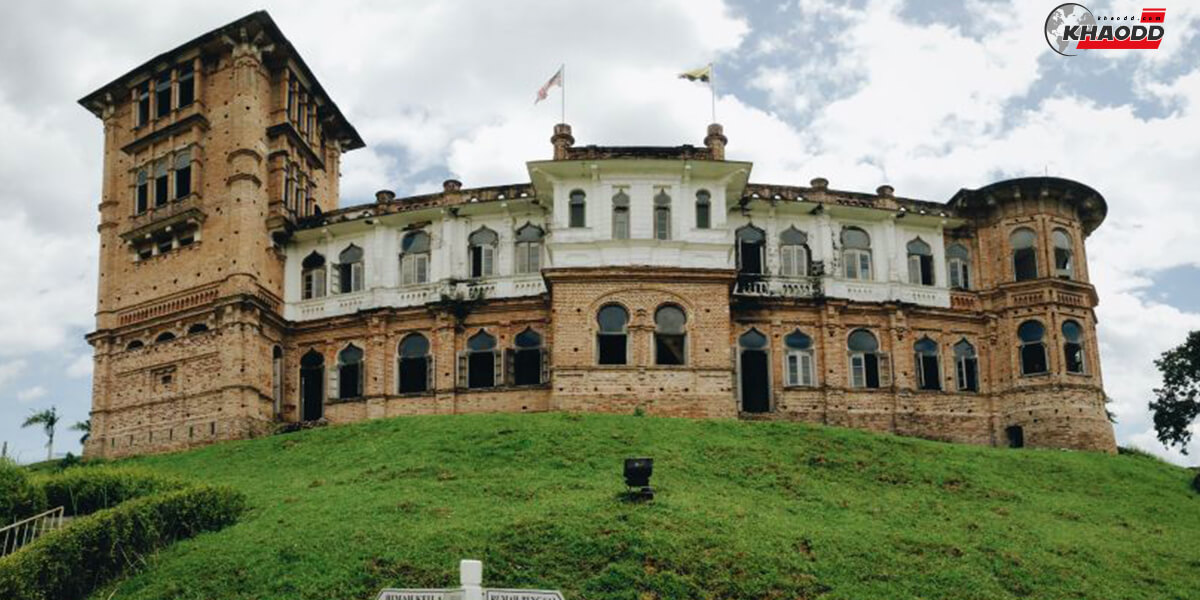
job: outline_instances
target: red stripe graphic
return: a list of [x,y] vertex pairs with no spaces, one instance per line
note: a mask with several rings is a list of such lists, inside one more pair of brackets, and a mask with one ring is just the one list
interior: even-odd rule
[[1158,49],[1162,40],[1094,40],[1087,38],[1078,42],[1077,49]]

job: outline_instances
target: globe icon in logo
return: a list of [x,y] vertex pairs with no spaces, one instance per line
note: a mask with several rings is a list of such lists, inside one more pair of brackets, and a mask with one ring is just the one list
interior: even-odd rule
[[1087,26],[1096,25],[1097,21],[1088,8],[1080,4],[1074,3],[1068,3],[1057,6],[1049,14],[1045,23],[1045,34],[1047,42],[1054,51],[1065,56],[1074,56],[1079,42],[1078,40],[1067,40],[1063,38],[1064,29],[1069,26]]

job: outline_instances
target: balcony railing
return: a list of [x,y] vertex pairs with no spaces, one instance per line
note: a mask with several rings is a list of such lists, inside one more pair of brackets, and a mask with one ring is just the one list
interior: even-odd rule
[[484,299],[535,296],[546,292],[547,288],[540,274],[476,280],[445,280],[431,283],[384,288],[375,288],[348,294],[335,294],[318,298],[289,303],[285,311],[285,316],[290,319],[305,320],[348,314],[367,309],[385,307],[403,308],[423,305],[446,300],[480,300]]
[[819,280],[815,278],[780,278],[776,277],[748,278],[743,277],[738,279],[735,285],[734,293],[745,296],[792,298],[809,298],[814,297],[819,289]]

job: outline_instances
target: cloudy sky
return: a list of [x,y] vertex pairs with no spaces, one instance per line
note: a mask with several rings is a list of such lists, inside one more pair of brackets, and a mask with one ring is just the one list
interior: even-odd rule
[[[558,99],[532,106],[534,93],[562,62],[567,64],[567,117],[580,143],[699,144],[710,115],[707,89],[674,78],[679,71],[715,61],[718,79],[717,117],[727,128],[729,157],[754,161],[754,181],[801,184],[822,175],[836,188],[869,191],[887,182],[901,195],[944,201],[961,187],[978,187],[1002,178],[1047,174],[1077,179],[1101,191],[1109,201],[1109,217],[1087,243],[1093,281],[1100,293],[1099,330],[1105,385],[1115,401],[1118,440],[1189,464],[1200,460],[1200,441],[1188,458],[1157,445],[1146,406],[1159,379],[1151,361],[1200,326],[1200,212],[1193,170],[1200,166],[1200,5],[1154,0],[1167,7],[1164,44],[1156,51],[1092,51],[1068,59],[1049,50],[1042,26],[1055,1],[947,2],[884,0],[845,5],[812,0],[785,3],[729,0],[563,2],[559,0],[379,2],[263,2],[369,145],[344,159],[342,204],[366,203],[380,187],[403,194],[433,191],[450,174],[472,186],[524,181],[524,160],[548,158],[551,127],[558,118]],[[94,325],[102,125],[74,101],[159,52],[246,14],[247,4],[231,0],[132,2],[9,2],[0,30],[0,224],[0,318],[0,439],[24,462],[44,457],[42,434],[18,425],[31,411],[57,405],[67,424],[86,418],[90,402],[91,350],[82,338]],[[1086,3],[1098,15],[1139,15],[1141,2]],[[78,434],[60,429],[56,451],[79,451]]]

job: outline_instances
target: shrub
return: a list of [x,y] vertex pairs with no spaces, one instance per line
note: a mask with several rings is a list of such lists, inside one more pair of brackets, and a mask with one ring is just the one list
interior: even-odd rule
[[42,476],[38,481],[45,492],[46,499],[50,506],[65,506],[67,514],[76,515],[90,514],[99,510],[113,507],[127,500],[145,496],[163,491],[181,489],[185,484],[181,481],[151,472],[129,467],[74,467],[57,474]]
[[142,563],[145,555],[177,540],[191,537],[202,532],[218,530],[233,523],[245,510],[245,497],[229,488],[204,486],[188,488],[136,499],[73,521],[61,529],[43,536],[16,553],[0,559],[0,598],[15,600],[69,600],[85,598],[97,586]]
[[47,509],[47,499],[41,488],[31,481],[26,471],[9,460],[0,460],[0,528],[19,520],[39,513]]

